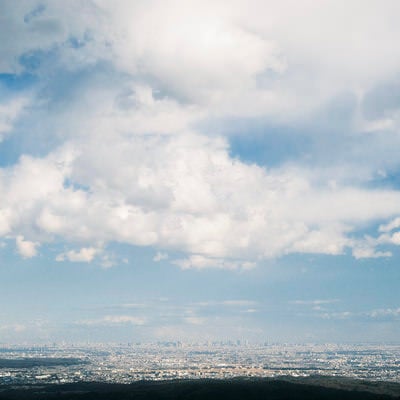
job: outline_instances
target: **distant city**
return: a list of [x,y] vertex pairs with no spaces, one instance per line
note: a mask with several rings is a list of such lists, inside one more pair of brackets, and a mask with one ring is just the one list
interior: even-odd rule
[[63,383],[86,382],[128,383],[143,380],[195,379],[200,378],[226,379],[236,377],[272,377],[287,376],[296,377],[319,376],[336,376],[372,380],[400,382],[400,345],[340,345],[332,344],[320,345],[306,344],[302,345],[284,344],[251,344],[240,341],[189,343],[174,342],[76,345],[56,344],[41,346],[30,346],[0,345],[0,384],[11,384],[20,385],[40,383]]

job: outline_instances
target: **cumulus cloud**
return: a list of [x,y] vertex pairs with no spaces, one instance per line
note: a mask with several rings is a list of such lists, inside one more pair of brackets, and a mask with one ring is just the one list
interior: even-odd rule
[[31,258],[36,256],[37,254],[37,247],[40,245],[36,242],[34,242],[27,240],[26,241],[22,235],[18,235],[16,238],[16,244],[18,252],[23,258]]
[[[100,1],[73,2],[66,4],[49,1],[36,2],[24,1],[18,2],[2,1],[2,37],[13,39],[2,41],[2,61],[0,68],[3,72],[12,72],[34,62],[36,54],[57,53],[56,63],[68,69],[85,68],[99,62],[110,62],[117,69],[151,85],[162,94],[172,98],[198,105],[214,115],[274,115],[286,119],[312,110],[342,91],[352,91],[360,97],[378,82],[397,73],[399,65],[399,53],[391,43],[399,31],[396,17],[397,5],[390,0],[384,3],[370,2],[361,5],[356,1],[347,2],[345,6],[329,0],[321,8],[309,0],[299,1],[287,0],[279,3],[268,1],[187,1],[184,6],[176,0],[154,1],[149,4],[121,0],[116,4]],[[342,21],[341,30],[337,30],[336,20]],[[37,62],[36,68],[50,68]],[[22,56],[26,63],[18,63]],[[291,34],[286,34],[289,25]]]
[[[125,72],[150,76],[154,84],[171,96],[204,106],[214,114],[271,115],[286,119],[318,107],[323,102],[343,91],[355,91],[358,96],[369,89],[371,84],[396,73],[399,65],[399,51],[393,51],[393,34],[398,31],[395,2],[389,1],[384,4],[373,2],[364,3],[360,13],[360,4],[356,1],[341,5],[333,1],[326,1],[323,7],[316,6],[314,2],[287,0],[279,3],[268,1],[188,1],[184,7],[177,1],[156,2],[147,7],[143,3],[119,2],[117,7],[101,2],[96,3],[110,20],[114,28],[110,35],[111,49],[117,66]],[[336,20],[342,21],[341,30],[337,30]],[[289,25],[291,34],[286,34]],[[183,62],[176,63],[177,58]]]
[[[83,247],[78,251],[72,250],[62,253],[58,254],[56,257],[56,261],[65,261],[67,260],[71,262],[91,262],[94,258],[99,252],[100,250],[96,248],[92,247]],[[107,261],[109,260],[104,260]]]
[[[78,250],[70,250],[59,255],[57,260],[83,261],[90,262],[99,252],[96,243],[115,241],[137,245],[150,245],[186,251],[190,256],[173,262],[182,268],[252,268],[257,260],[295,252],[339,254],[355,244],[348,235],[366,222],[389,217],[400,212],[400,194],[390,189],[364,189],[337,185],[333,188],[316,183],[302,170],[289,168],[269,169],[247,164],[230,158],[226,142],[220,138],[210,139],[197,134],[184,136],[120,138],[96,144],[90,140],[79,142],[80,150],[70,144],[42,158],[23,157],[14,167],[0,171],[0,188],[4,194],[1,199],[0,226],[4,235],[16,234],[35,235],[38,241],[50,241],[56,238],[91,243]],[[370,201],[364,202],[367,195]]]

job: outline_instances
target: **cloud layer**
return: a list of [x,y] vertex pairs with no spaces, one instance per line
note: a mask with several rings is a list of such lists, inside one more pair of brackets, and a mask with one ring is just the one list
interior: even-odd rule
[[[395,84],[400,61],[394,41],[400,34],[395,16],[400,12],[397,2],[351,2],[345,6],[329,1],[317,5],[313,2],[232,2],[143,2],[119,1],[113,5],[103,1],[51,2],[5,2],[1,5],[4,35],[13,35],[12,41],[2,41],[0,71],[16,79],[27,74],[35,81],[17,94],[2,86],[0,100],[0,147],[13,140],[32,143],[37,136],[46,149],[22,148],[15,162],[0,168],[0,236],[15,240],[18,252],[25,258],[35,257],[48,243],[63,242],[66,250],[56,256],[57,261],[87,262],[106,257],[106,247],[113,242],[155,247],[159,252],[154,261],[166,261],[165,251],[181,252],[182,258],[169,261],[182,268],[251,268],[260,260],[295,253],[342,254],[351,250],[356,258],[389,257],[392,247],[400,243],[397,236],[400,195],[395,184],[386,178],[397,173],[400,164],[393,150],[399,143],[398,127],[400,100]],[[267,158],[262,166],[231,154],[229,126],[239,119],[244,128],[240,135],[250,135],[254,121],[262,121],[265,137],[281,133],[268,131],[268,125],[290,130],[294,142],[302,134],[311,145],[302,149],[302,156],[270,165]],[[382,223],[375,236],[365,236],[365,229]]]

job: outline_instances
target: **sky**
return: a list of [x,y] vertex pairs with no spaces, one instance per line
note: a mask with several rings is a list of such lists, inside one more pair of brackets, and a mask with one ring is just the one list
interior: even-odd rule
[[398,1],[263,0],[198,1],[150,0],[73,0],[69,1],[1,0],[0,13],[0,343],[108,342],[248,340],[254,342],[279,342],[398,343],[400,335],[400,154],[400,5]]

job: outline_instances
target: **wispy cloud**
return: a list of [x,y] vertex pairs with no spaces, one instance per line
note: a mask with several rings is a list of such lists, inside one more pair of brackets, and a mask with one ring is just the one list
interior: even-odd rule
[[18,333],[26,331],[28,328],[26,325],[22,324],[9,324],[3,325],[5,324],[0,324],[0,331],[7,332],[13,332]]
[[316,299],[312,300],[294,300],[289,302],[290,304],[303,305],[319,306],[322,305],[332,304],[340,302],[340,299]]
[[244,307],[253,306],[257,304],[257,302],[253,300],[241,300],[237,299],[239,300],[225,300],[220,303],[227,306],[240,307]]
[[98,326],[96,325],[102,326],[125,325],[134,325],[141,326],[146,324],[147,319],[143,317],[132,316],[128,315],[108,315],[98,319],[91,319],[75,321],[77,325],[90,326]]
[[372,318],[391,318],[396,319],[400,318],[400,308],[386,308],[382,309],[378,309],[372,310],[366,313],[366,315]]
[[257,264],[255,262],[230,260],[219,258],[207,257],[200,255],[193,255],[185,259],[181,259],[173,260],[172,263],[176,265],[185,270],[186,269],[194,268],[195,269],[201,269],[214,268],[232,270],[241,269],[246,270],[254,268]]
[[207,319],[203,317],[193,316],[188,316],[190,317],[185,317],[184,320],[186,322],[193,325],[202,325],[206,323]]
[[232,300],[208,301],[202,301],[193,303],[194,306],[205,307],[213,307],[217,306],[232,307],[246,307],[253,306],[258,304],[258,302],[254,300],[242,299],[230,299]]
[[77,251],[75,250],[66,251],[68,252],[61,253],[56,256],[56,261],[62,262],[67,260],[71,262],[84,262],[88,263],[92,261],[99,252],[101,252],[102,251],[97,248],[93,247],[84,247]]
[[324,319],[332,319],[337,320],[348,319],[353,317],[356,315],[352,312],[348,311],[342,311],[340,312],[326,312],[319,314],[317,314],[318,317]]
[[[400,308],[383,308],[379,309],[374,309],[367,311],[348,311],[350,310],[342,311],[328,311],[318,312],[312,315],[316,317],[328,320],[339,320],[350,319],[361,320],[359,319],[372,321],[377,320],[398,320],[400,317]],[[318,309],[314,311],[319,311]]]
[[165,260],[167,260],[169,257],[167,253],[159,252],[158,251],[154,257],[153,256],[153,261],[158,262]]

